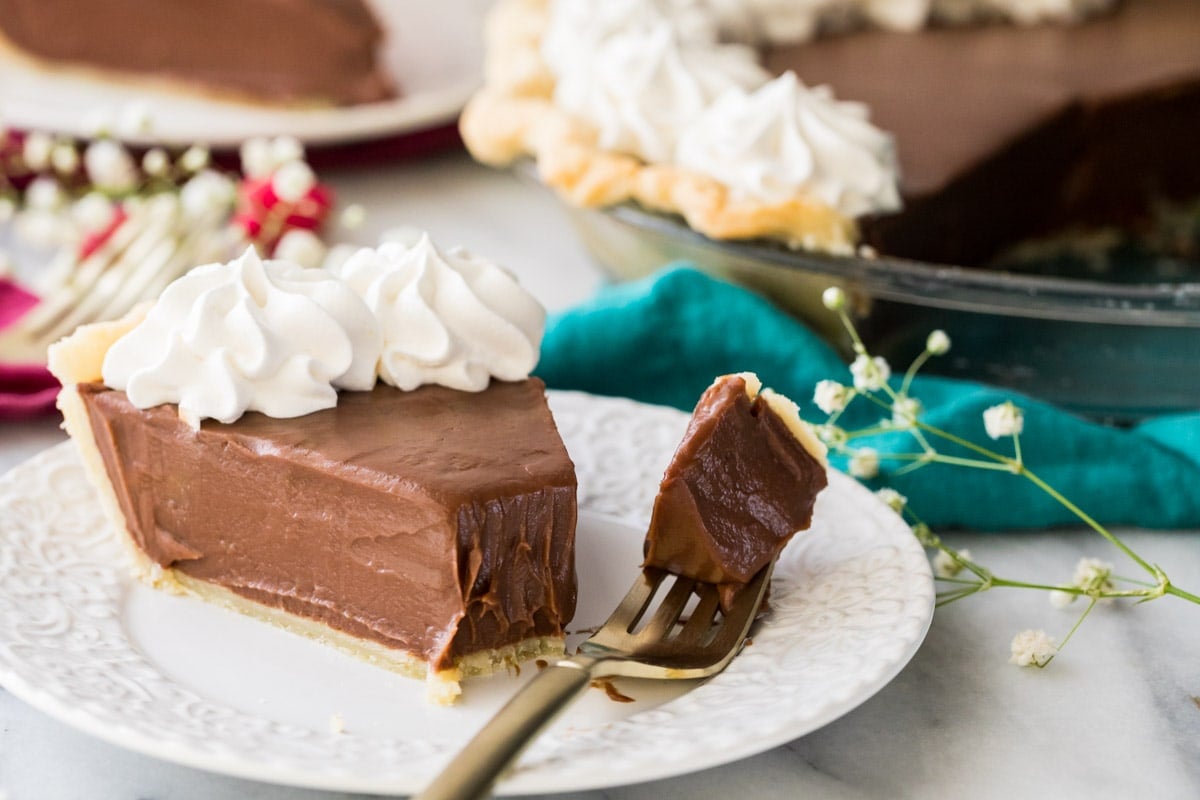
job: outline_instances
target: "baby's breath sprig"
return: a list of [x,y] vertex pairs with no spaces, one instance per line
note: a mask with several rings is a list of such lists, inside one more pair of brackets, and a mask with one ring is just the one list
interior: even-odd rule
[[[1023,410],[1010,400],[987,409],[983,415],[983,429],[992,440],[1011,442],[1011,454],[1001,453],[924,422],[922,404],[910,394],[913,379],[929,359],[946,354],[952,345],[945,331],[935,330],[927,337],[926,345],[895,386],[887,360],[868,351],[849,315],[844,291],[833,286],[821,296],[825,307],[838,314],[850,337],[855,358],[850,365],[851,384],[824,379],[815,387],[814,404],[829,417],[816,431],[833,451],[847,457],[850,475],[868,480],[878,475],[881,460],[905,462],[894,474],[902,474],[936,463],[1008,473],[1034,485],[1121,552],[1149,576],[1149,581],[1116,576],[1113,564],[1093,558],[1082,558],[1070,583],[1050,584],[1010,579],[996,575],[973,558],[969,551],[950,548],[909,506],[906,498],[891,487],[879,490],[879,498],[905,518],[922,544],[931,551],[936,580],[945,588],[936,594],[938,607],[995,588],[1018,588],[1047,591],[1053,605],[1064,608],[1079,600],[1086,600],[1079,618],[1059,642],[1041,630],[1026,630],[1016,635],[1011,644],[1011,664],[1044,668],[1063,648],[1097,605],[1128,597],[1140,603],[1171,595],[1200,605],[1200,597],[1175,586],[1160,565],[1149,563],[1118,537],[1031,470],[1025,462],[1020,443],[1025,424]],[[872,447],[854,445],[857,440],[890,432],[905,432],[916,442],[916,452],[881,454]],[[875,405],[885,414],[876,425],[850,430],[838,424],[847,408],[860,398]],[[942,444],[955,447],[959,453],[947,453],[937,447]]]

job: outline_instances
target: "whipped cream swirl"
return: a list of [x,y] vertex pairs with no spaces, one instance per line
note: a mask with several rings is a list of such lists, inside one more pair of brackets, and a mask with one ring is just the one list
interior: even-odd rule
[[225,264],[211,264],[194,268],[168,286],[142,322],[110,348],[101,367],[105,385],[126,392],[131,403],[140,409],[167,403],[178,404],[180,417],[196,428],[204,417],[230,423],[249,410],[280,418],[296,417],[337,405],[337,389],[367,390],[374,386],[381,345],[380,329],[374,316],[354,290],[327,272],[280,261],[262,261],[251,247],[240,258]]
[[828,87],[807,88],[793,73],[787,72],[751,93],[734,90],[724,94],[682,133],[675,159],[680,165],[708,175],[730,188],[734,195],[770,202],[783,202],[798,195],[814,197],[849,217],[899,209],[900,203],[897,163],[893,139],[870,123],[866,105],[835,100]]
[[611,36],[599,45],[591,60],[580,60],[558,77],[554,98],[558,106],[595,126],[600,147],[634,155],[648,162],[661,162],[671,158],[679,132],[703,112],[720,93],[732,88],[751,89],[764,83],[770,77],[758,64],[754,50],[738,45],[710,44],[706,46],[688,46],[672,25],[665,22],[645,27],[636,27]]
[[707,46],[718,41],[720,19],[712,14],[704,0],[568,0],[555,0],[550,11],[547,27],[541,38],[541,55],[548,67],[559,78],[590,62],[599,48],[612,37],[631,31],[646,31],[665,24],[670,27],[680,41],[689,45]]
[[526,379],[537,363],[546,311],[505,269],[463,251],[439,252],[425,232],[411,230],[398,241],[389,242],[376,249],[361,249],[336,268],[343,280],[362,297],[378,319],[384,340],[377,373],[384,381],[405,390],[430,382],[465,391],[485,390],[491,377],[509,381]]

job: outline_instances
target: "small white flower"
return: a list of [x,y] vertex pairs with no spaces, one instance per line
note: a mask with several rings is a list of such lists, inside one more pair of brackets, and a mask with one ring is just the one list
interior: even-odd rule
[[68,176],[76,172],[80,164],[79,152],[72,142],[59,142],[54,146],[50,156],[51,165],[58,174]]
[[272,187],[279,198],[287,202],[296,202],[306,196],[316,183],[316,178],[310,166],[302,161],[293,161],[278,167],[272,178]]
[[356,230],[362,227],[366,219],[366,212],[364,208],[361,204],[354,203],[345,207],[340,216],[340,225],[348,230]]
[[923,409],[922,405],[919,400],[906,396],[898,396],[894,402],[892,408],[892,424],[896,427],[902,429],[912,428]]
[[854,388],[860,391],[869,392],[878,391],[884,387],[891,375],[890,364],[881,356],[872,357],[864,353],[858,355],[850,367],[854,380]]
[[210,153],[208,149],[200,145],[193,145],[186,150],[180,157],[178,162],[181,169],[188,173],[197,173],[208,166],[210,159]]
[[1115,588],[1111,578],[1114,567],[1111,563],[1098,559],[1085,557],[1078,562],[1074,574],[1072,585],[1089,592],[1110,591]]
[[303,160],[305,156],[304,147],[295,137],[281,136],[274,139],[259,137],[246,140],[239,149],[242,171],[246,177],[255,178],[268,177],[286,163]]
[[52,211],[61,207],[65,201],[65,196],[57,180],[51,177],[43,176],[35,179],[26,187],[25,198],[25,203],[28,208],[41,211]]
[[99,189],[110,192],[125,192],[135,187],[138,180],[137,170],[130,154],[122,145],[112,139],[100,139],[89,145],[84,154],[84,164],[89,180]]
[[845,430],[835,425],[827,425],[821,425],[816,427],[816,431],[821,441],[832,447],[836,448],[845,444],[848,438]]
[[142,160],[142,169],[149,175],[156,177],[160,177],[164,176],[168,173],[170,166],[170,159],[166,152],[160,148],[152,148],[145,153]]
[[907,498],[894,489],[890,488],[882,488],[875,492],[876,496],[895,512],[901,513],[907,504]]
[[325,244],[311,231],[300,229],[293,229],[285,233],[280,239],[274,252],[274,258],[293,262],[307,268],[313,268],[321,266],[325,258],[327,251]]
[[[948,552],[940,549],[934,557],[932,565],[936,576],[946,578],[957,576],[962,571],[963,565]],[[966,560],[970,560],[970,551],[967,549],[957,550],[958,559]]]
[[1026,630],[1016,635],[1012,641],[1009,663],[1024,666],[1044,667],[1058,653],[1058,649],[1053,639],[1042,630]]
[[937,356],[943,355],[949,351],[951,347],[951,341],[949,336],[942,330],[938,329],[931,332],[927,338],[926,348],[930,354]]
[[279,136],[269,142],[270,154],[275,167],[294,161],[305,160],[305,149],[303,145],[297,138],[290,136]]
[[1071,592],[1056,590],[1052,590],[1049,594],[1049,602],[1056,608],[1064,608],[1075,602],[1077,595]]
[[221,174],[211,170],[204,170],[192,177],[182,188],[180,194],[180,200],[185,217],[193,219],[205,219],[231,212],[236,199],[236,187],[230,179]]
[[242,173],[247,177],[252,178],[264,177],[272,172],[275,166],[272,159],[270,141],[265,138],[257,137],[246,140],[239,149]]
[[39,172],[46,170],[50,165],[50,159],[53,146],[53,140],[48,134],[41,132],[31,132],[25,138],[22,148],[22,159],[29,170]]
[[879,453],[874,449],[867,447],[857,449],[852,455],[848,467],[850,475],[857,478],[870,479],[878,475],[880,463]]
[[1023,430],[1023,411],[1009,400],[1001,404],[986,409],[983,415],[986,432],[990,438],[997,439],[1008,436],[1019,435]]
[[844,309],[846,304],[846,295],[844,290],[838,287],[830,287],[825,289],[822,295],[822,302],[825,307],[832,311],[838,311]]
[[843,410],[846,406],[850,398],[850,388],[833,380],[820,380],[815,387],[813,402],[824,414],[831,415]]
[[101,231],[112,221],[114,212],[114,205],[108,197],[98,192],[91,192],[75,202],[71,210],[72,216],[84,233],[95,233]]

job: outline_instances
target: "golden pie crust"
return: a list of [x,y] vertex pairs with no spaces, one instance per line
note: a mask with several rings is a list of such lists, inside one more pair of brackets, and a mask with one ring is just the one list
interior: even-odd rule
[[542,58],[539,46],[550,15],[550,0],[499,0],[485,26],[485,84],[464,109],[459,125],[464,141],[475,159],[492,166],[507,166],[522,158],[533,157],[542,180],[572,204],[583,207],[600,207],[632,202],[652,211],[679,214],[693,229],[713,239],[772,238],[803,249],[841,253],[851,252],[859,238],[855,221],[815,198],[798,195],[783,202],[771,203],[739,197],[711,177],[670,164],[648,164],[633,156],[607,151],[599,146],[593,126],[557,107],[552,100],[556,80]]

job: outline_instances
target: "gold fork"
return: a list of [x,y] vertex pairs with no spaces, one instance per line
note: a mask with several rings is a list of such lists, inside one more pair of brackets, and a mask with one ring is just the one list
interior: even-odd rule
[[[597,677],[629,677],[661,679],[693,679],[711,676],[723,670],[740,650],[766,594],[774,564],[773,560],[735,594],[728,609],[721,611],[718,587],[647,567],[603,626],[579,647],[578,654],[555,661],[509,701],[415,800],[471,800],[484,797],[501,773],[512,763],[530,741]],[[652,601],[668,578],[675,578],[660,604],[651,610]],[[684,614],[694,596],[699,599],[685,619]]]

